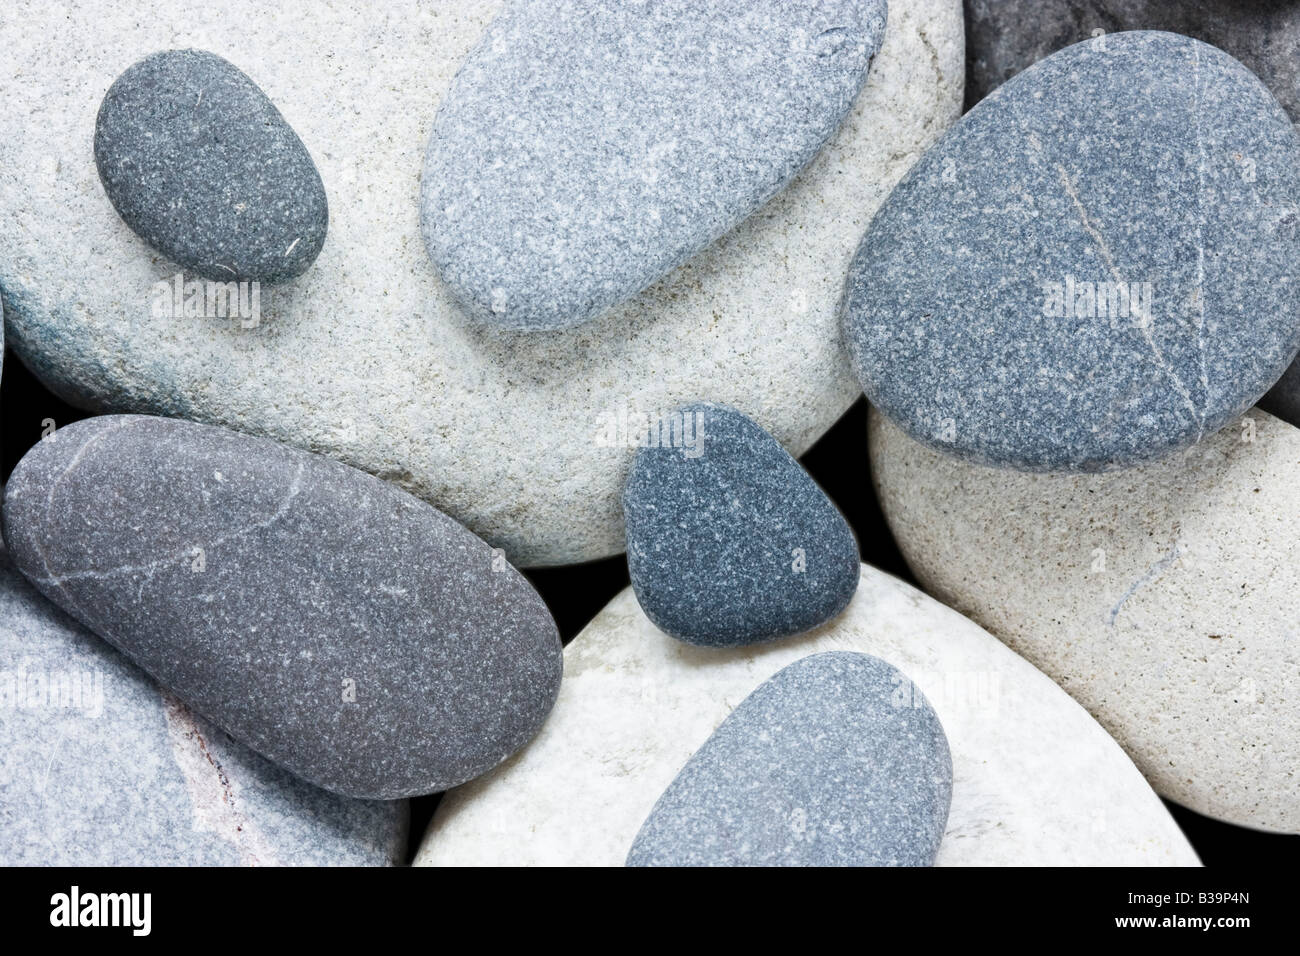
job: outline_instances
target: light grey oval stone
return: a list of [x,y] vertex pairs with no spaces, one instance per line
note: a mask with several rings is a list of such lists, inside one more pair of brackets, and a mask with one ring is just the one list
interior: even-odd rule
[[408,809],[405,801],[360,801],[327,793],[281,770],[197,716],[117,652],[52,605],[21,576],[0,547],[0,808],[0,866],[384,865],[401,863],[405,855]]
[[1199,441],[1245,411],[1278,379],[1300,348],[1300,144],[1288,116],[1257,78],[1221,50],[1169,33],[1134,31],[1070,46],[1017,75],[974,108],[911,170],[877,214],[850,269],[843,319],[854,365],[871,402],[920,441],[978,462],[1027,470],[1097,471],[1151,460]]
[[953,765],[943,728],[931,705],[906,677],[881,659],[851,651],[814,654],[784,668],[749,695],[693,756],[658,801],[632,844],[627,861],[629,866],[770,865],[932,866],[945,830],[952,795]]
[[811,160],[848,114],[885,32],[886,0],[654,0],[511,0],[462,66],[435,120],[422,178],[421,227],[431,258],[456,296],[477,317],[514,330],[556,329],[584,322],[636,293],[739,223],[780,190]]
[[4,537],[16,566],[50,599],[122,650],[177,696],[264,756],[313,783],[353,797],[393,798],[444,790],[492,768],[533,736],[553,705],[561,674],[560,639],[546,606],[527,581],[489,546],[441,513],[387,483],[325,458],[213,426],[142,416],[103,416],[70,424],[30,450],[12,474],[4,497]]

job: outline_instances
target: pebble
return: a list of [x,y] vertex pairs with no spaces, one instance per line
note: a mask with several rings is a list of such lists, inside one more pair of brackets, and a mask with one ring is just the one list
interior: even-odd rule
[[785,641],[728,649],[690,647],[664,634],[641,612],[630,587],[622,592],[565,648],[565,679],[553,714],[534,741],[494,772],[444,795],[421,845],[416,865],[620,866],[656,802],[695,753],[756,686],[802,658],[824,651],[870,653],[907,675],[933,708],[948,740],[953,768],[952,802],[936,866],[1196,865],[1197,857],[1163,804],[1111,737],[1052,681],[969,620],[884,572],[863,565],[854,598],[841,618],[817,631]]
[[945,829],[952,790],[952,762],[943,729],[930,705],[905,676],[880,659],[859,653],[829,652],[811,655],[783,668],[746,698],[687,763],[657,803],[635,839],[626,863],[634,866],[932,866]]
[[277,283],[301,275],[314,263],[324,242],[330,216],[323,182],[306,147],[262,90],[232,63],[207,51],[187,49],[157,52],[130,66],[107,90],[94,125],[94,158],[105,192],[122,219],[143,240],[183,268],[212,280]]

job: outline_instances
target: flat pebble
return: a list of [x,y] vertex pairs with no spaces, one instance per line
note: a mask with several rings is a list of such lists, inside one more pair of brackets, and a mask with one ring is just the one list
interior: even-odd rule
[[840,613],[849,602],[858,579],[858,547],[848,523],[804,469],[761,427],[736,410],[706,402],[684,407],[659,420],[646,432],[648,444],[638,450],[623,496],[631,584],[644,611],[662,630],[688,643],[731,647],[807,631]]
[[498,764],[533,736],[553,705],[561,674],[560,640],[549,611],[528,582],[485,543],[433,508],[385,482],[329,459],[214,426],[143,416],[99,416],[61,428],[29,451],[12,474],[4,496],[3,535],[15,564],[48,598],[125,653],[183,701],[262,755],[319,786],[350,796],[388,799],[435,792],[463,782]]
[[1300,749],[1300,430],[1256,410],[1201,444],[1156,463],[1116,473],[1080,476],[1011,474],[958,460],[918,444],[878,413],[870,417],[871,465],[885,517],[912,571],[932,595],[974,619],[1058,682],[1120,743],[1158,792],[1200,813],[1231,823],[1279,832],[1300,833],[1300,792],[1294,780]]
[[880,659],[853,652],[823,652],[788,665],[752,692],[690,759],[649,814],[628,854],[628,866],[927,866],[933,863],[946,825],[952,790],[952,762],[941,724],[930,705],[905,676]]

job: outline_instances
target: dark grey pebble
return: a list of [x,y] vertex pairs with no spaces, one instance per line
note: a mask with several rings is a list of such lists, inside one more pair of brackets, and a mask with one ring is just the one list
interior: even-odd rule
[[886,0],[654,0],[511,0],[463,64],[435,119],[422,176],[421,227],[432,260],[455,295],[482,321],[519,330],[557,329],[583,322],[633,295],[742,221],[786,185],[836,131],[863,84],[885,31]]
[[855,369],[870,400],[916,439],[982,463],[1032,470],[1098,470],[1144,462],[1193,444],[1243,413],[1282,375],[1300,347],[1300,144],[1285,112],[1258,79],[1223,51],[1168,32],[1134,32],[1073,45],[1015,76],[968,113],[911,170],[878,212],[852,263],[844,305],[845,333]]
[[328,207],[323,183],[308,151],[273,104],[250,78],[223,58],[200,50],[173,50],[152,54],[128,68],[110,87],[99,110],[94,137],[94,157],[108,198],[126,223],[145,241],[182,267],[213,280],[279,282],[298,276],[309,268],[322,248],[328,227]]
[[144,416],[102,416],[71,424],[35,446],[13,471],[4,499],[3,532],[15,565],[51,600],[130,656],[160,683],[239,740],[304,779],[351,797],[396,798],[444,790],[491,769],[531,739],[553,705],[561,676],[561,646],[554,623],[540,597],[504,557],[445,515],[386,482],[320,456],[218,427]]
[[926,866],[934,864],[952,800],[952,762],[944,730],[931,706],[905,676],[880,659],[860,653],[832,652],[808,656],[784,668],[748,696],[692,757],[657,802],[634,841],[626,862],[631,866]]
[[848,523],[813,480],[771,435],[738,411],[720,404],[692,404],[661,419],[651,432],[657,446],[638,448],[623,495],[631,585],[644,612],[660,629],[681,640],[697,645],[732,646],[764,641],[809,630],[838,615],[850,601],[859,580],[858,546]]

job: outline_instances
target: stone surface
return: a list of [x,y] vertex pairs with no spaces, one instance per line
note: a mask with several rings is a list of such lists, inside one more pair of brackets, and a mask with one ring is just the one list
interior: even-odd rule
[[561,676],[560,639],[546,606],[527,581],[486,544],[434,509],[388,484],[329,459],[217,427],[144,416],[103,416],[72,423],[36,445],[13,471],[4,496],[4,537],[15,565],[51,600],[124,652],[194,709],[272,761],[321,787],[356,797],[393,798],[443,790],[493,767],[533,736],[552,706]]
[[836,131],[861,87],[885,30],[886,0],[828,0],[794,4],[778,0],[661,0],[652,4],[607,0],[512,0],[462,65],[435,119],[422,177],[421,230],[433,262],[459,300],[479,319],[522,331],[563,328],[586,321],[633,295],[725,233],[783,188]]
[[973,460],[1031,470],[1099,470],[1153,459],[1202,439],[1245,411],[1280,377],[1300,346],[1300,142],[1285,113],[1258,80],[1229,56],[1196,41],[1166,33],[1136,32],[1071,46],[1019,74],[978,105],[908,175],[879,212],[855,258],[846,295],[846,332],[856,369],[872,402],[917,439]]
[[417,857],[420,864],[620,865],[653,805],[695,751],[755,687],[791,662],[820,651],[854,651],[878,656],[909,676],[935,709],[948,739],[953,765],[952,805],[936,865],[1057,865],[1194,864],[1197,858],[1163,805],[1111,738],[1052,682],[973,623],[888,575],[865,566],[853,600],[841,619],[811,634],[765,645],[723,650],[689,647],[661,633],[641,612],[630,589],[624,590],[566,649],[566,675],[555,710],[535,741],[496,771],[444,796]]
[[927,866],[933,864],[946,824],[952,789],[952,762],[942,727],[929,704],[906,677],[877,657],[847,652],[812,654],[782,669],[751,693],[696,752],[657,802],[633,843],[626,863],[633,866]]
[[1161,30],[1193,37],[1221,49],[1242,62],[1266,84],[1292,118],[1300,119],[1300,5],[1288,0],[1062,0],[965,0],[968,60],[967,102],[973,105],[1006,80],[1046,56],[1073,43],[1094,37],[1097,31]]
[[1300,833],[1300,796],[1294,772],[1300,761],[1300,491],[1300,431],[1258,410],[1199,445],[1155,464],[1106,476],[1015,475],[951,459],[915,442],[874,412],[869,423],[872,466],[884,513],[912,570],[932,594],[975,619],[1055,679],[1099,720],[1162,794],[1210,817],[1268,830]]
[[[834,316],[849,259],[875,209],[904,171],[959,113],[964,66],[960,0],[893,0],[885,40],[856,104],[838,133],[792,185],[726,237],[610,315],[561,334],[490,333],[466,319],[438,278],[418,232],[419,172],[435,114],[456,70],[501,5],[491,0],[390,0],[379,6],[332,0],[313,3],[310,18],[280,3],[237,0],[147,0],[128,9],[75,0],[54,7],[34,0],[8,0],[0,25],[5,96],[0,97],[0,274],[12,348],[42,381],[75,406],[103,411],[148,412],[218,423],[317,451],[398,483],[506,550],[512,563],[562,564],[618,553],[623,549],[621,494],[633,449],[595,441],[609,415],[627,407],[654,414],[703,398],[739,407],[799,455],[852,404],[859,392],[839,339]],[[89,151],[100,97],[128,63],[168,46],[203,48],[245,66],[313,152],[331,201],[330,235],[315,266],[298,281],[261,289],[260,323],[152,316],[156,282],[173,279],[175,265],[156,260],[107,203]],[[231,23],[257,23],[258,29],[232,31]]]
[[302,782],[230,739],[163,691],[135,666],[49,603],[17,571],[0,548],[0,865],[108,866],[219,865],[380,865],[401,863],[406,853],[407,807],[405,801],[359,801],[333,795]]
[[223,58],[201,50],[171,50],[154,53],[129,67],[110,87],[103,100],[95,123],[94,159],[106,193],[121,217],[143,240],[181,266],[209,279],[278,282],[301,275],[314,262],[325,240],[329,217],[325,189],[309,152],[272,103],[249,77]]
[[858,580],[858,547],[848,523],[809,475],[769,434],[733,408],[698,402],[663,417],[647,434],[650,444],[638,450],[624,493],[628,564],[633,589],[644,612],[664,631],[691,644],[732,647],[806,631],[834,617],[848,604]]

